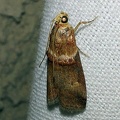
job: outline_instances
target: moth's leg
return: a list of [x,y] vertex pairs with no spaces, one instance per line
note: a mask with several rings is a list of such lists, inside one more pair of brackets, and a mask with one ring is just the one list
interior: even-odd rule
[[74,32],[76,32],[76,31],[81,24],[87,24],[92,22],[97,18],[96,16],[93,20],[89,21],[81,21],[78,23],[74,29]]
[[79,52],[85,56],[89,58],[89,55],[80,50],[80,48],[78,48]]

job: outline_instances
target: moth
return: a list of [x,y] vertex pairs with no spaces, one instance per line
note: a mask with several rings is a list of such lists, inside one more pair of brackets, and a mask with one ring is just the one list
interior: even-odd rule
[[60,107],[60,109],[70,112],[75,112],[83,110],[86,106],[86,102],[87,96],[86,88],[85,79],[81,62],[80,60],[79,49],[76,44],[75,35],[75,33],[80,25],[90,23],[94,21],[94,19],[90,21],[83,21],[78,23],[74,29],[68,22],[68,14],[64,12],[60,12],[52,21],[51,31],[50,31],[47,48],[46,53],[48,57],[47,62],[47,100],[48,106],[53,105],[56,103],[59,103]]

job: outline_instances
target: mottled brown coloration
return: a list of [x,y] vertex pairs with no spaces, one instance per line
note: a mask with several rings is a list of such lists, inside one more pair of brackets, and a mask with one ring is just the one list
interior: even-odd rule
[[84,76],[82,66],[79,58],[79,54],[78,52],[75,58],[76,64],[68,65],[64,65],[64,66],[57,64],[55,64],[54,69],[54,77],[53,74],[53,70],[52,72],[53,67],[52,63],[48,58],[48,74],[47,89],[47,93],[48,105],[54,104],[54,103],[59,101],[62,109],[64,109],[70,111],[78,111],[84,108],[85,108],[86,104],[86,88]]
[[78,50],[78,47],[77,49],[74,33],[74,29],[68,24],[63,23],[65,24],[63,27],[63,24],[58,24],[54,26],[51,32],[52,34],[50,36],[50,42],[47,55],[48,55],[48,57],[50,60],[60,64],[64,64],[67,65],[75,63],[74,58]]
[[48,105],[51,105],[57,102],[59,102],[62,109],[72,112],[76,111],[80,111],[84,109],[86,105],[86,97],[87,99],[86,90],[85,79],[81,63],[79,54],[79,50],[77,46],[76,47],[75,32],[80,24],[84,24],[92,22],[93,20],[92,21],[84,22],[79,22],[77,26],[74,29],[68,22],[68,15],[64,12],[62,12],[56,16],[53,20],[53,25],[49,38],[47,52],[48,59],[47,61],[48,65],[47,72],[48,73],[47,78],[47,99]]

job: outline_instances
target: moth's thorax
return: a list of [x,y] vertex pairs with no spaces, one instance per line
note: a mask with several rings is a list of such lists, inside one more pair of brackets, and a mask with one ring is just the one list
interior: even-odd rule
[[50,41],[49,47],[47,53],[49,60],[53,61],[59,64],[68,65],[66,64],[71,64],[75,63],[75,60],[74,59],[77,53],[78,49],[76,45],[75,35],[74,33],[74,29],[67,23],[63,24],[55,24],[51,32],[50,36],[50,40],[49,43]]

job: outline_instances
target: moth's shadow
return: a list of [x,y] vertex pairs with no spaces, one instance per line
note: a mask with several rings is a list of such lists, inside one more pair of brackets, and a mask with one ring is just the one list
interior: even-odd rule
[[78,114],[84,114],[82,113],[86,110],[85,109],[80,111],[75,111],[73,112],[64,110],[60,108],[60,111],[63,116],[71,116],[71,117]]
[[73,116],[79,114],[84,114],[82,113],[86,110],[84,109],[80,111],[77,111],[73,112],[65,110],[60,107],[58,106],[60,106],[59,103],[55,103],[55,104],[47,106],[48,110],[51,111],[55,109],[55,107],[59,108],[61,115],[66,116]]
[[56,103],[52,105],[47,105],[48,110],[50,111],[56,109],[54,108],[59,106],[59,103]]

